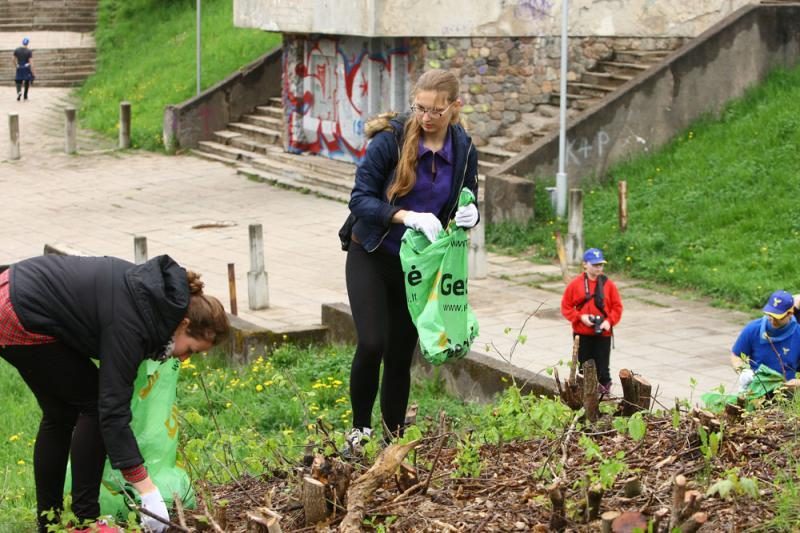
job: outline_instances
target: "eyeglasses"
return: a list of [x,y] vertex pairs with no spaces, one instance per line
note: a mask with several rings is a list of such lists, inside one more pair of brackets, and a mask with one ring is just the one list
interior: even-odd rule
[[425,115],[427,113],[429,117],[433,119],[437,119],[441,118],[444,114],[454,102],[452,102],[445,107],[445,108],[440,110],[427,108],[414,103],[411,107],[411,111],[415,113],[416,115],[421,116]]

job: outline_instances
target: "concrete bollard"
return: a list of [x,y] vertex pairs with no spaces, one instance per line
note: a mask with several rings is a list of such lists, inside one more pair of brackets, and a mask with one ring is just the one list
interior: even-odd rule
[[131,106],[130,102],[124,101],[120,103],[120,118],[119,141],[119,149],[128,149],[131,145]]
[[250,270],[248,273],[248,291],[249,309],[254,310],[265,309],[269,307],[268,279],[268,275],[265,269],[262,224],[250,224],[249,229],[250,251]]
[[65,154],[75,154],[77,151],[77,131],[76,108],[71,106],[64,109],[65,115]]
[[582,255],[584,250],[583,229],[583,201],[581,189],[570,189],[569,194],[568,230],[566,246],[568,264],[573,265],[582,263]]
[[9,113],[8,117],[9,121],[9,133],[10,137],[9,158],[11,160],[18,160],[21,158],[20,147],[19,122],[19,117],[17,113]]
[[481,221],[478,225],[469,230],[469,237],[468,266],[469,278],[476,279],[483,279],[487,277],[488,273],[488,268],[487,253],[485,243],[485,218],[483,204],[479,208],[481,213],[480,215]]
[[148,259],[147,240],[146,236],[134,236],[134,264],[140,264],[145,263]]

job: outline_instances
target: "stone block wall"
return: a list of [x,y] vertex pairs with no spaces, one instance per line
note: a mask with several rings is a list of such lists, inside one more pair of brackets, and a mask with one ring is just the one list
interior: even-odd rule
[[[411,40],[412,82],[424,71],[434,68],[452,69],[460,77],[462,84],[463,111],[476,144],[485,144],[490,136],[504,136],[511,125],[521,122],[535,125],[538,119],[533,116],[538,106],[549,104],[553,92],[558,90],[560,74],[560,36],[531,37],[416,38]],[[569,38],[568,81],[577,81],[583,72],[595,68],[597,61],[611,59],[615,50],[673,50],[685,42],[683,37],[647,38],[590,36]]]

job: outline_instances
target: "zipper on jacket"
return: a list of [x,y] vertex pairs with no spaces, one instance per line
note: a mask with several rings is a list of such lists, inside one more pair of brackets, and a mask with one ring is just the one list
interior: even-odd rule
[[[471,141],[467,152],[465,160],[464,169],[459,187],[458,186],[457,191],[456,200],[451,209],[446,221],[448,224],[452,217],[454,212],[458,205],[458,199],[460,195],[460,192],[463,187],[465,180],[466,171],[468,166],[468,162],[469,156],[473,147],[473,143]],[[477,185],[477,176],[476,178],[476,187]]]

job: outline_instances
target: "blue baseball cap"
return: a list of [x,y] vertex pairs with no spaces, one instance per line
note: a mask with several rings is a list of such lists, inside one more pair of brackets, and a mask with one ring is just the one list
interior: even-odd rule
[[30,41],[29,42],[29,38],[25,37],[22,40],[22,44],[24,45],[28,45]]
[[783,289],[773,292],[763,309],[764,313],[778,319],[783,318],[786,314],[792,310],[794,301],[792,295]]
[[583,261],[593,265],[596,264],[606,263],[607,262],[604,258],[602,250],[595,248],[591,248],[586,250],[583,256]]

